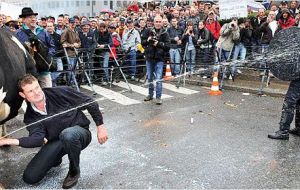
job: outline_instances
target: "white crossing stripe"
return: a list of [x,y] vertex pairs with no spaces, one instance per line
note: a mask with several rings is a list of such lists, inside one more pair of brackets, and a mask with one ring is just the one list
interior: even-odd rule
[[168,89],[168,90],[183,94],[189,95],[192,94],[199,93],[199,91],[197,91],[189,89],[182,87],[177,88],[175,85],[167,83],[163,83],[163,87],[164,89]]
[[[121,94],[122,93],[115,92],[115,91],[104,88],[97,85],[93,85],[93,87],[97,94],[99,94],[104,97],[114,102],[124,105],[128,105],[137,104],[141,103],[141,102],[127,97]],[[81,87],[88,90],[92,91],[91,87],[90,87],[86,85],[82,85]]]
[[[146,96],[148,95],[148,89],[143,87],[131,84],[129,84],[132,90],[133,91]],[[121,81],[117,83],[115,82],[112,84],[126,89],[129,89],[128,85],[125,82]],[[162,94],[162,98],[161,96],[162,99],[171,98],[172,96],[166,94]]]

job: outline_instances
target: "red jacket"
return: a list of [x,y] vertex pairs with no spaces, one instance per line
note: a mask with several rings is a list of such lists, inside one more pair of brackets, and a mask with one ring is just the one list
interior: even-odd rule
[[206,22],[205,24],[206,28],[210,31],[213,36],[215,40],[219,40],[218,39],[220,35],[220,32],[221,28],[220,23],[218,21],[214,21],[211,23]]
[[116,48],[120,45],[120,43],[117,36],[116,35],[112,35],[113,46],[111,48],[111,52],[109,57],[112,58],[113,58],[113,54],[116,58],[117,56]]
[[296,22],[294,18],[293,17],[289,17],[287,20],[283,20],[281,17],[278,22],[279,22],[279,26],[280,25],[282,29],[291,28],[289,27],[295,26],[295,22]]
[[128,6],[127,10],[129,11],[133,11],[137,13],[139,10],[139,6],[137,4],[133,4],[133,5]]

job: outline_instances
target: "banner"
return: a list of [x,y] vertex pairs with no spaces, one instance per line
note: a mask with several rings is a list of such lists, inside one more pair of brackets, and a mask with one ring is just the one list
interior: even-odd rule
[[233,17],[241,18],[246,17],[247,17],[248,13],[247,8],[247,0],[235,1],[237,0],[219,0],[219,7],[220,15],[220,19],[229,19]]

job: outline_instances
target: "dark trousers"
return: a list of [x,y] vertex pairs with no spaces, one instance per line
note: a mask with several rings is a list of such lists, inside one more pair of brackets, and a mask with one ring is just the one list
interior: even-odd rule
[[47,172],[61,160],[63,156],[67,154],[69,159],[69,172],[75,174],[80,171],[79,165],[80,159],[80,155],[81,151],[88,146],[91,141],[91,133],[90,131],[79,126],[75,126],[63,130],[59,136],[59,140],[51,142],[43,146],[37,154],[35,155],[26,168],[23,174],[23,180],[29,184],[33,184],[38,182],[43,179]]
[[295,111],[296,108],[296,116],[295,123],[296,127],[300,127],[299,115],[300,113],[299,109],[300,97],[300,80],[295,80],[290,82],[289,88],[285,97],[285,99],[283,105],[281,119],[279,125],[280,123],[280,130],[289,130],[290,128],[290,124],[292,123]]

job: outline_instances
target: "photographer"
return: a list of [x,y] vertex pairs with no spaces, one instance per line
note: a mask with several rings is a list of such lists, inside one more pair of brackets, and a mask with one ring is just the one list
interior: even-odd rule
[[145,52],[147,72],[147,77],[149,85],[149,95],[143,101],[149,101],[153,99],[154,92],[154,88],[153,79],[155,75],[157,81],[156,84],[156,104],[161,106],[162,102],[161,98],[162,92],[162,80],[161,82],[163,71],[164,57],[168,52],[170,48],[170,40],[169,35],[166,30],[162,28],[162,17],[156,16],[154,19],[154,28],[149,28],[146,33],[148,35],[142,36],[142,46],[145,47]]
[[234,17],[230,23],[228,23],[224,24],[221,29],[220,36],[220,37],[216,45],[217,47],[217,49],[220,55],[221,60],[218,61],[228,60],[230,57],[232,50],[234,46],[234,41],[238,40],[240,36],[240,33],[238,25],[238,20],[235,18]]
[[[239,24],[240,32],[240,39],[235,41],[235,46],[233,56],[233,64],[234,62],[233,71],[236,72],[237,70],[237,73],[241,73],[241,72],[238,68],[236,71],[235,66],[236,61],[238,58],[239,57],[242,62],[245,60],[246,55],[247,51],[247,47],[251,47],[251,39],[253,30],[249,19],[248,19],[243,22]],[[236,73],[232,73],[234,74]]]

